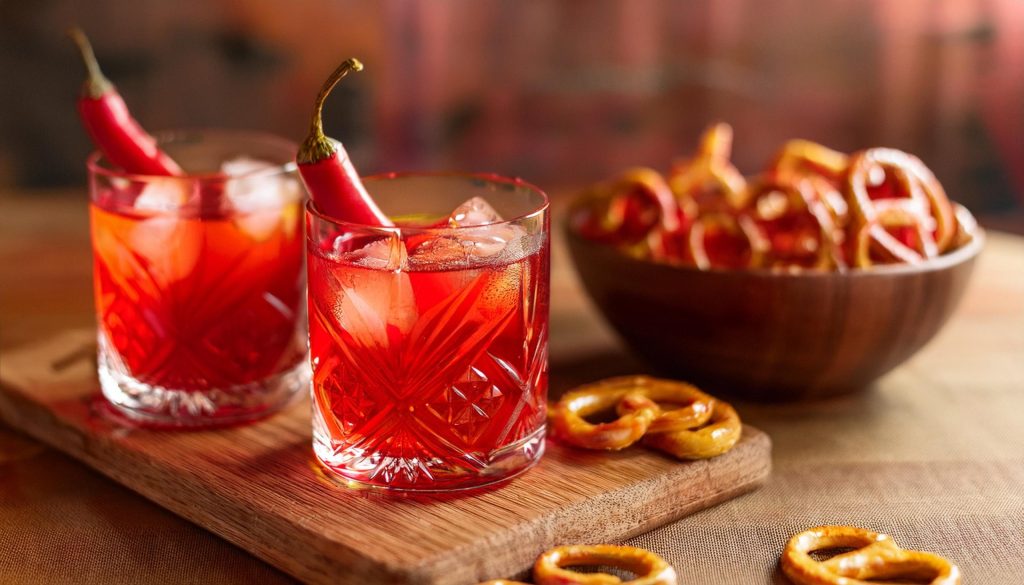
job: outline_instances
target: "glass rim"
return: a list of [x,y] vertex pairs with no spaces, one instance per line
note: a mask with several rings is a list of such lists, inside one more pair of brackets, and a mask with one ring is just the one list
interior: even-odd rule
[[540,196],[542,202],[530,211],[496,222],[466,226],[423,227],[393,226],[379,226],[342,220],[329,216],[317,208],[312,196],[308,197],[305,205],[307,214],[316,219],[349,231],[369,231],[384,234],[419,234],[448,233],[459,230],[472,230],[486,227],[516,224],[541,216],[550,209],[550,199],[546,193],[537,186],[517,177],[506,177],[498,174],[450,171],[405,171],[376,174],[362,177],[363,182],[369,182],[409,178],[443,178],[477,180],[519,187]]
[[[111,167],[101,151],[97,149],[89,154],[86,160],[86,167],[91,174],[135,182],[145,182],[174,180],[193,182],[223,182],[281,175],[298,171],[294,157],[287,163],[275,163],[271,166],[236,175],[226,175],[214,172],[198,173],[187,173],[177,176],[156,175],[125,172]],[[291,140],[272,133],[256,130],[221,128],[185,128],[159,131],[151,134],[159,145],[187,136],[216,134],[260,140],[266,142],[275,142],[284,147],[288,147],[293,153],[298,151],[299,145]]]

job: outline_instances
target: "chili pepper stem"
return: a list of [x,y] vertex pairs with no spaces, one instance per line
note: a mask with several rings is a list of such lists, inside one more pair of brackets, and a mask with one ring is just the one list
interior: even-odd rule
[[321,211],[332,218],[366,225],[383,226],[393,226],[391,220],[381,211],[365,188],[359,176],[341,143],[326,137],[323,131],[322,112],[326,98],[339,81],[353,71],[361,71],[362,65],[357,59],[348,59],[335,69],[323,85],[316,99],[309,134],[296,155],[299,171],[314,203]]
[[323,132],[322,113],[325,100],[337,83],[351,72],[357,72],[363,69],[362,63],[356,59],[352,58],[345,61],[330,75],[321,88],[315,102],[309,133],[303,143],[297,155],[297,163],[302,164],[310,164],[329,158],[337,152],[337,147],[334,141],[327,137]]
[[78,27],[73,27],[67,30],[67,35],[77,46],[88,73],[82,89],[83,95],[93,98],[98,98],[112,90],[114,85],[102,73],[90,42],[84,32]]

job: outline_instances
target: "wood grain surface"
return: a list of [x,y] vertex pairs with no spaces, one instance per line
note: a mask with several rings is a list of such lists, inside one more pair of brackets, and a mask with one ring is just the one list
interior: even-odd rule
[[534,470],[496,489],[437,497],[399,496],[346,488],[324,477],[311,457],[308,400],[264,421],[236,429],[185,433],[138,430],[119,424],[99,397],[95,375],[93,331],[80,329],[5,356],[0,391],[0,414],[7,423],[81,460],[159,504],[241,546],[296,577],[312,583],[393,583],[460,584],[523,573],[541,551],[559,544],[620,541],[751,490],[765,481],[771,467],[770,442],[765,434],[749,426],[732,452],[708,461],[681,463],[641,449],[609,454],[569,450],[549,441],[547,454]]

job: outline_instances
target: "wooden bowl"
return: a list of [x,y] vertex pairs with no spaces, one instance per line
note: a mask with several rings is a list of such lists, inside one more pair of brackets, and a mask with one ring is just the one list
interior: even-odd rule
[[862,389],[912,356],[940,330],[960,300],[985,237],[980,230],[968,245],[918,266],[896,265],[839,273],[780,273],[763,270],[739,271],[704,271],[631,258],[613,247],[584,239],[565,224],[571,256],[586,290],[610,324],[637,354],[668,374],[718,392],[756,400],[779,401],[828,396]]

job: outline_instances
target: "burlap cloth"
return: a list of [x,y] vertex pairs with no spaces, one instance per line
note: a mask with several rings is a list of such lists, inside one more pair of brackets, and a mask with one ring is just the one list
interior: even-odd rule
[[[660,553],[675,565],[684,584],[744,584],[787,583],[777,570],[777,558],[788,535],[822,523],[852,524],[891,534],[901,546],[940,553],[961,565],[967,584],[1024,584],[1024,239],[992,237],[967,296],[951,323],[928,348],[865,394],[807,404],[770,406],[736,403],[743,419],[765,430],[774,440],[774,470],[769,483],[758,491],[651,532],[630,542]],[[0,430],[0,583],[290,583],[288,577],[220,539],[176,517],[63,456],[12,433]],[[552,351],[553,385],[567,386],[580,380],[632,370],[636,366],[612,345],[610,336],[581,304],[569,272],[555,272]]]

